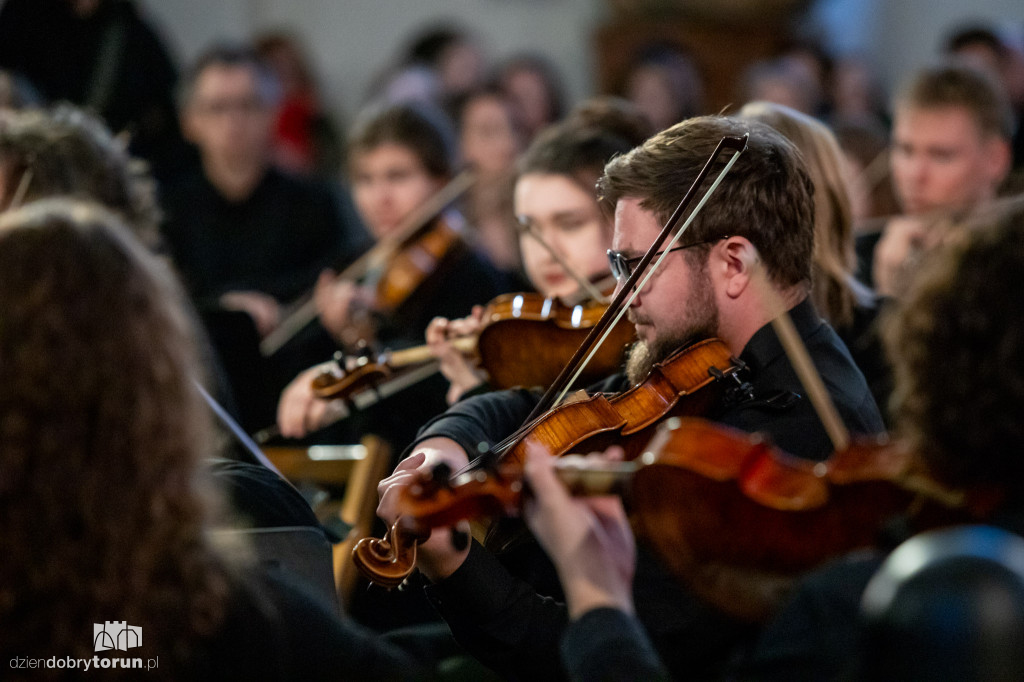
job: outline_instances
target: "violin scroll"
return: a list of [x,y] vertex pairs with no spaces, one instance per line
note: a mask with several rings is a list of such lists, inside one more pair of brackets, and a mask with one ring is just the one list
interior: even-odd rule
[[[464,519],[510,514],[517,510],[521,501],[522,479],[506,467],[497,473],[486,470],[476,470],[450,480],[451,468],[442,463],[436,466],[430,473],[401,491],[397,504],[400,515],[383,539],[364,538],[353,547],[353,560],[359,570],[373,583],[389,589],[400,585],[413,572],[416,562],[417,542],[429,538],[431,528],[451,526]],[[465,535],[455,534],[452,541],[457,544],[469,542]]]
[[383,539],[369,537],[359,540],[353,548],[352,553],[353,561],[362,574],[375,584],[390,589],[400,586],[412,573],[416,564],[417,545],[416,538],[409,536],[402,528],[401,517],[392,526]]

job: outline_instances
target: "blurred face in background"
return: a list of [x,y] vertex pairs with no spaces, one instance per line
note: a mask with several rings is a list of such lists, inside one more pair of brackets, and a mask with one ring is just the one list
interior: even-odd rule
[[565,175],[555,174],[527,173],[519,178],[515,187],[514,208],[517,218],[523,227],[520,233],[520,246],[524,268],[529,279],[540,293],[548,297],[565,297],[577,293],[579,285],[538,241],[527,232],[526,226],[539,235],[579,276],[595,281],[608,273],[607,249],[611,246],[611,224],[603,215],[592,192],[588,192],[575,180]]
[[514,163],[521,147],[520,137],[516,129],[510,104],[498,95],[484,94],[472,98],[464,107],[461,119],[460,146],[464,161],[471,167],[484,176],[496,176],[508,172]]
[[933,211],[963,209],[994,197],[998,186],[1008,170],[1008,144],[997,136],[983,134],[970,112],[962,107],[917,108],[910,105],[897,108],[894,122],[891,156],[891,165],[895,189],[905,212],[914,215]]
[[444,181],[429,174],[417,154],[406,146],[394,143],[384,143],[374,148],[354,150],[351,162],[351,178],[353,199],[364,222],[377,240],[394,232],[409,215],[442,187]]
[[270,153],[273,118],[273,108],[253,66],[242,64],[212,64],[202,71],[196,80],[192,94],[183,116],[183,127],[187,138],[198,146],[204,162],[233,167],[268,163]]

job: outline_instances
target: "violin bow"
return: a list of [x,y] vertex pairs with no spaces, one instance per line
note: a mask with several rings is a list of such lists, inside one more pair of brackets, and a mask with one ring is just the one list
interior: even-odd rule
[[850,444],[850,435],[825,387],[822,377],[815,366],[779,294],[773,289],[763,266],[763,260],[758,256],[757,265],[756,285],[761,295],[763,304],[771,318],[771,324],[794,370],[825,430],[836,452],[845,450]]
[[[625,314],[630,304],[665,260],[671,247],[680,239],[746,147],[748,135],[741,137],[726,137],[721,140],[662,229],[660,233],[643,256],[625,283],[619,288],[605,313],[527,418],[526,424],[562,400],[614,327]],[[732,150],[733,154],[678,231],[672,234],[718,157],[726,149]],[[649,267],[655,255],[670,237],[669,247],[662,252],[653,266]]]
[[[475,175],[470,171],[463,171],[409,215],[399,226],[393,234],[383,238],[335,277],[335,281],[359,279],[374,269],[378,268],[411,237],[448,206],[468,190],[475,183]],[[316,319],[318,313],[312,293],[308,293],[302,297],[303,302],[283,319],[277,328],[265,337],[260,344],[260,351],[266,357],[273,355],[309,323]]]
[[[351,416],[355,413],[366,409],[389,397],[433,376],[440,370],[440,362],[435,360],[424,360],[422,365],[397,374],[368,389],[359,392],[346,399],[338,398],[329,400],[324,422],[317,430],[326,428]],[[276,423],[258,431],[252,436],[252,440],[260,444],[264,444],[281,435],[280,429]]]

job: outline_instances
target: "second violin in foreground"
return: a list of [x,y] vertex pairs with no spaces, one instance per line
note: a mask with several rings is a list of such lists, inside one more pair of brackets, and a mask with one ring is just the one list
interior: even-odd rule
[[[824,462],[814,463],[785,454],[758,437],[695,418],[673,418],[666,422],[650,445],[635,460],[594,466],[567,459],[556,464],[560,476],[575,494],[624,493],[637,539],[649,545],[681,581],[730,614],[752,622],[763,620],[774,611],[795,577],[830,558],[858,548],[875,546],[888,520],[906,514],[915,528],[922,529],[979,519],[987,508],[939,485],[920,470],[916,458],[899,444],[881,440],[856,442]],[[491,470],[475,470],[450,479],[444,469],[408,488],[398,503],[403,513],[385,546],[370,538],[357,543],[352,558],[373,583],[396,586],[411,572],[415,559],[415,540],[427,536],[432,527],[451,526],[462,519],[519,514],[523,491],[521,466],[506,464]]]

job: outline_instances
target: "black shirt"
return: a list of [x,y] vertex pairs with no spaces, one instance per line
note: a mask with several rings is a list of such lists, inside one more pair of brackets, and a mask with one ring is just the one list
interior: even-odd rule
[[201,172],[168,187],[164,192],[162,204],[166,214],[164,236],[172,257],[190,293],[200,304],[230,291],[254,290],[270,295],[282,303],[289,303],[312,288],[321,270],[327,267],[337,267],[354,259],[368,244],[368,239],[346,196],[324,184],[291,176],[270,168],[249,197],[237,202],[225,199]]

